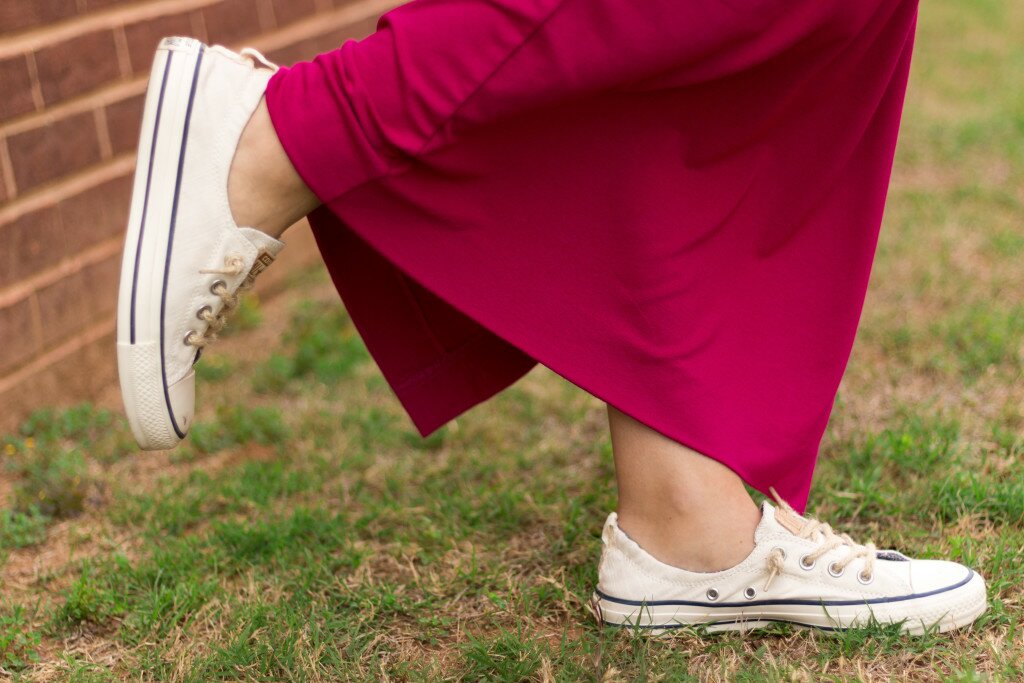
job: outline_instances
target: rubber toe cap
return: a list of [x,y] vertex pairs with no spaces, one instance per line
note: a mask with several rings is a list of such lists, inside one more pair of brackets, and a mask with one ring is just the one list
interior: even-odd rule
[[190,369],[184,377],[168,387],[168,392],[172,414],[172,419],[178,431],[182,437],[187,433],[192,424],[195,404],[195,371]]
[[925,593],[950,588],[965,582],[972,574],[971,570],[964,566],[955,562],[938,560],[913,560],[910,567],[910,578],[912,589],[915,594]]

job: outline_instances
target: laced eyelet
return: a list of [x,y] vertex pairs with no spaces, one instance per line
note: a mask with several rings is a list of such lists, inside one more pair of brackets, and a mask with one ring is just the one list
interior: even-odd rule
[[874,578],[874,573],[867,576],[864,575],[864,572],[858,572],[857,577],[858,581],[863,585],[867,585],[873,582]]
[[752,599],[756,596],[756,592],[753,587],[749,587],[744,590],[744,596],[748,599]]
[[841,577],[845,572],[845,567],[840,569],[836,569],[837,563],[833,562],[828,565],[828,572],[832,577],[837,578]]
[[781,555],[781,559],[784,560],[787,558],[787,554],[785,549],[781,547],[774,547],[771,552],[779,551],[777,552]]
[[196,316],[198,320],[206,321],[206,315],[212,315],[212,307],[205,305],[196,312]]
[[809,571],[813,569],[816,565],[816,561],[807,561],[809,556],[805,554],[800,557],[798,562],[800,567],[805,570]]
[[218,279],[211,284],[210,289],[210,293],[217,295],[219,290],[217,289],[222,288],[226,290],[227,284],[224,280]]
[[706,593],[706,596],[709,601],[713,601],[717,600],[719,596],[719,592],[713,588],[709,588]]
[[185,335],[183,339],[183,343],[187,346],[193,346],[192,338],[198,334],[195,330],[189,330]]

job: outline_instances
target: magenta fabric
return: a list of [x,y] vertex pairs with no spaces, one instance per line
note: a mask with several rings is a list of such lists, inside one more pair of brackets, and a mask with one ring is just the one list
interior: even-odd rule
[[910,64],[917,13],[917,0],[416,0],[382,15],[375,34],[279,72],[270,82],[266,100],[280,140],[302,177],[325,204],[310,217],[324,259],[358,330],[393,390],[423,436],[517,380],[537,362],[676,441],[724,463],[761,492],[773,486],[800,511],[806,503],[816,457],[858,326],[887,191]]

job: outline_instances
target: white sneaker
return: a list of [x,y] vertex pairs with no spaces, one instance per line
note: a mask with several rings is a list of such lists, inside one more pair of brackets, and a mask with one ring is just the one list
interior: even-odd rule
[[830,631],[866,626],[874,619],[879,624],[901,623],[904,633],[919,634],[934,629],[940,632],[969,625],[986,610],[986,590],[982,576],[964,566],[948,561],[910,559],[897,552],[854,543],[847,534],[837,535],[827,524],[800,516],[784,503],[777,509],[766,501],[762,507],[762,518],[755,531],[755,548],[743,562],[728,570],[706,573],[687,571],[664,564],[647,553],[618,527],[616,513],[610,514],[603,530],[603,549],[593,607],[604,624],[633,627],[656,633],[685,626],[702,625],[709,631],[749,630],[781,621]]
[[210,48],[191,38],[164,38],[157,50],[147,91],[119,289],[117,331],[119,377],[128,420],[139,445],[145,449],[169,449],[185,437],[193,421],[195,394],[193,367],[202,349],[224,325],[224,315],[237,305],[236,291],[251,284],[254,277],[271,263],[284,244],[255,229],[238,227],[232,217],[227,194],[228,173],[242,131],[260,102],[274,67],[251,49],[240,55],[219,46]]

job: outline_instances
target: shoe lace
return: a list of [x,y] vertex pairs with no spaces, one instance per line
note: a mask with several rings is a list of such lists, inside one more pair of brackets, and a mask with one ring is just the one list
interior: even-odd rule
[[259,51],[250,47],[245,47],[240,50],[239,55],[249,58],[254,64],[254,66],[258,63],[267,68],[275,71],[279,69],[279,66],[268,59]]
[[236,53],[222,45],[213,45],[210,49],[223,55],[231,59],[236,59],[239,57],[247,58],[254,68],[261,66],[276,72],[280,67],[276,64],[272,62],[256,49],[249,47],[245,47]]
[[[802,517],[804,523],[801,529],[795,535],[803,539],[820,540],[820,545],[813,551],[803,557],[809,564],[813,564],[823,556],[836,549],[844,547],[848,548],[848,552],[843,558],[832,563],[835,573],[840,574],[853,562],[859,558],[865,560],[860,575],[865,582],[872,580],[877,550],[873,543],[857,544],[847,533],[836,533],[829,524],[809,517]],[[764,589],[768,590],[773,579],[781,573],[784,567],[785,552],[780,548],[775,548],[767,555],[768,577]],[[801,517],[792,507],[782,499],[774,488],[770,486],[769,490],[780,508],[792,515]]]
[[[207,307],[202,308],[197,314],[200,319],[207,323],[207,328],[201,332],[192,331],[186,338],[186,343],[196,348],[202,349],[217,340],[219,332],[223,330],[227,323],[227,316],[238,306],[240,299],[239,295],[229,291],[225,282],[218,279],[211,288],[211,292],[218,296],[221,300],[223,305],[218,313],[214,314],[211,308]],[[231,255],[225,258],[225,264],[224,268],[203,269],[198,272],[204,274],[214,274],[235,277],[245,272],[245,261],[241,256]],[[239,285],[235,292],[251,289],[254,277],[249,277]]]

